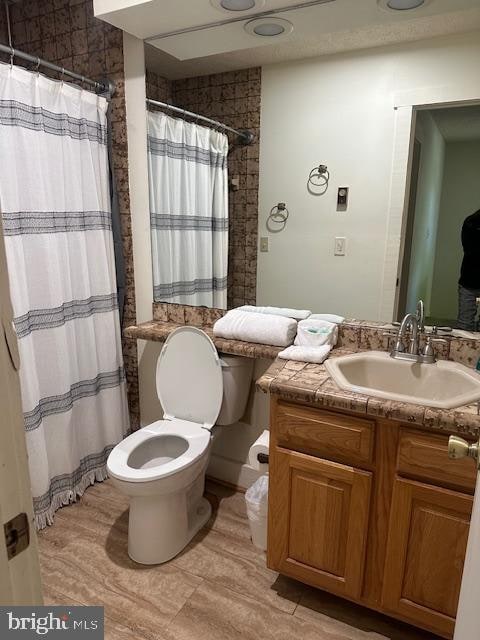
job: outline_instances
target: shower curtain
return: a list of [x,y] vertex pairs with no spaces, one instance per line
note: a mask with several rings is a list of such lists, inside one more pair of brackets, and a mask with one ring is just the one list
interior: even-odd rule
[[25,428],[36,523],[39,529],[53,522],[54,511],[77,498],[89,484],[106,478],[106,459],[113,446],[121,440],[129,428],[117,301],[108,176],[106,99],[20,68],[2,64],[0,68],[0,198],[12,300],[21,359],[20,375]]
[[160,112],[148,112],[148,149],[150,208],[154,292],[154,300],[198,306],[227,308],[228,229],[228,187],[227,166],[228,140],[227,136],[214,130],[167,116]]

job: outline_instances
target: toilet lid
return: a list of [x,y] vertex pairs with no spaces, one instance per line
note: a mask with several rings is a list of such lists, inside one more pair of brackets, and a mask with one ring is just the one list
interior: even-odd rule
[[168,336],[157,362],[156,379],[157,393],[164,411],[164,418],[176,418],[200,424],[210,429],[215,423],[219,414],[223,397],[223,379],[221,365],[215,346],[206,333],[194,327],[179,327]]

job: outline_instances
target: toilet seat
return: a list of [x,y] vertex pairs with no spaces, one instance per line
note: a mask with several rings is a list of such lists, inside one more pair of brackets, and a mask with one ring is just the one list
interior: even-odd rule
[[[113,449],[108,458],[108,470],[110,475],[118,479],[128,482],[151,482],[174,474],[188,467],[194,463],[207,451],[211,437],[210,432],[198,424],[180,420],[174,419],[172,420],[160,420],[132,434],[126,438]],[[178,456],[165,463],[143,468],[136,468],[130,465],[129,461],[134,453],[144,443],[157,438],[165,438],[171,436],[186,440],[187,449]]]
[[[180,472],[195,463],[207,451],[211,438],[210,432],[219,414],[223,398],[223,377],[220,359],[213,343],[206,333],[195,327],[184,326],[177,329],[168,336],[157,361],[156,376],[157,393],[164,411],[163,419],[136,431],[114,447],[109,456],[107,466],[110,475],[126,482],[151,482]],[[161,455],[162,442],[157,441],[168,438],[186,441],[176,453]],[[145,465],[132,464],[132,460],[145,443]]]

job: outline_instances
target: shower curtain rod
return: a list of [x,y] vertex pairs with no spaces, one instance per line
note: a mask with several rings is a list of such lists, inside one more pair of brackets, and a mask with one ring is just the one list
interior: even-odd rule
[[180,114],[183,116],[187,116],[210,124],[220,129],[236,134],[238,137],[238,142],[243,145],[247,146],[253,143],[255,136],[253,132],[248,130],[238,130],[220,122],[207,117],[175,106],[170,104],[146,98],[147,105],[148,104],[170,110]]
[[54,64],[39,57],[31,55],[27,53],[6,45],[0,43],[0,53],[5,53],[9,55],[13,63],[14,57],[19,58],[35,64],[37,68],[42,67],[58,72],[65,76],[78,80],[93,87],[98,94],[107,93],[111,96],[114,91],[114,85],[111,81],[101,82],[96,81]]

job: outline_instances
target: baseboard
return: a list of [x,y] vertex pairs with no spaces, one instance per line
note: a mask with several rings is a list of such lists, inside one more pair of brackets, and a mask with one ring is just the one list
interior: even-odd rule
[[250,487],[262,474],[262,473],[254,469],[249,465],[220,456],[212,454],[207,471],[208,477],[238,488],[244,490]]

